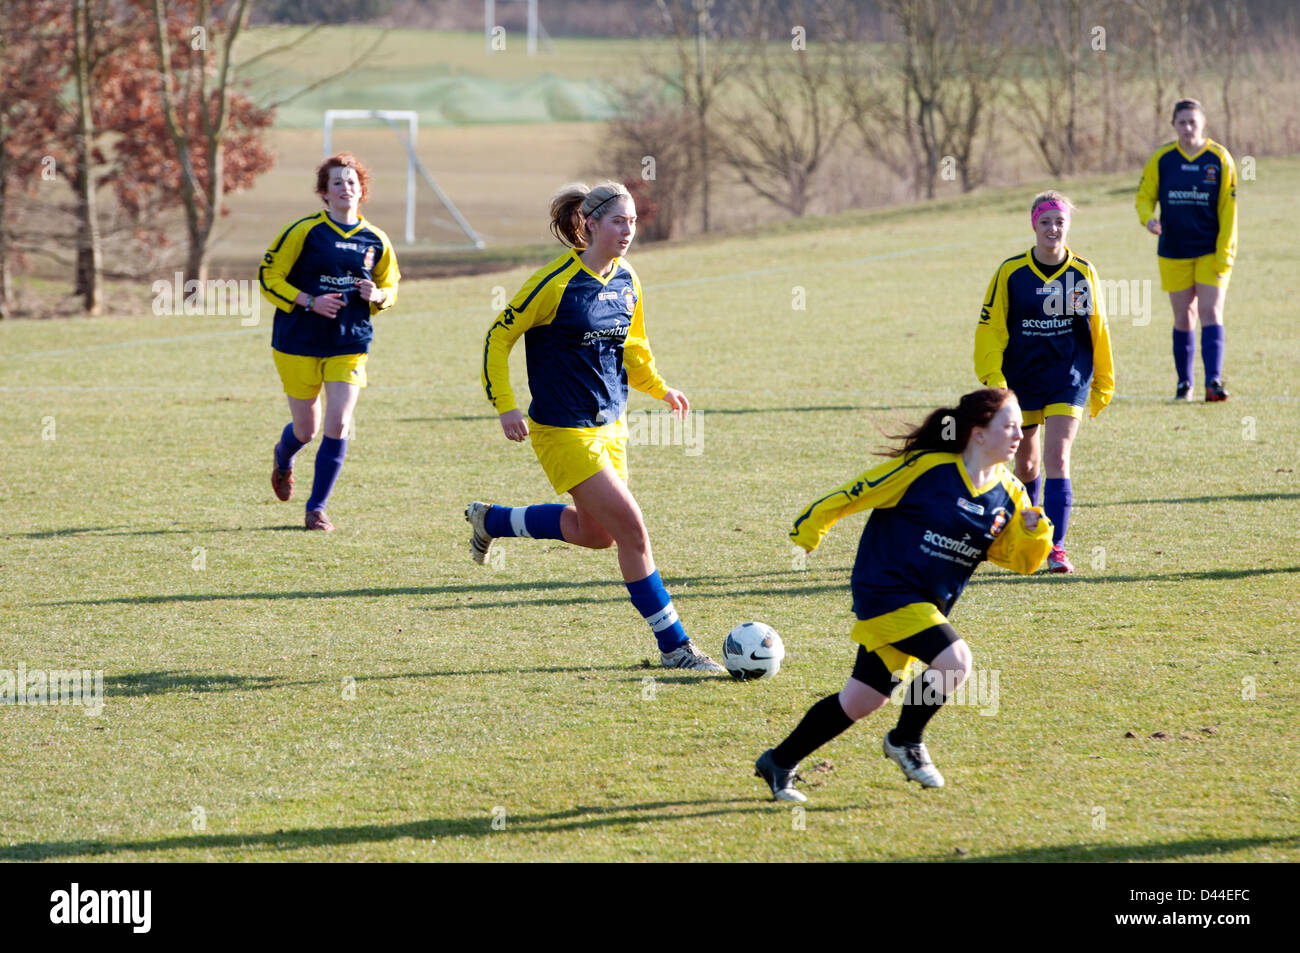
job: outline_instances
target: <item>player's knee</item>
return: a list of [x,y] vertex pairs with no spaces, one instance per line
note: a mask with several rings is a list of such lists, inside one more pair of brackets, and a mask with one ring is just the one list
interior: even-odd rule
[[855,722],[867,716],[882,706],[887,699],[875,692],[864,691],[860,690],[854,691],[847,688],[840,692],[839,697],[840,705],[846,716]]
[[610,534],[617,543],[620,549],[642,552],[647,551],[649,547],[648,531],[639,511],[634,508],[620,516],[609,529]]
[[952,662],[946,669],[951,672],[958,684],[965,681],[973,668],[973,656],[967,644],[963,641],[958,641],[951,646]]
[[610,548],[614,543],[613,537],[599,527],[584,527],[582,534],[579,539],[570,541],[584,547],[599,550]]

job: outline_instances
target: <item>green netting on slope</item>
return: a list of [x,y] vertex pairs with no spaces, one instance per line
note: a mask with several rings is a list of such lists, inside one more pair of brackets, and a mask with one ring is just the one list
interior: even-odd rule
[[307,94],[278,110],[275,124],[280,127],[319,127],[325,109],[402,109],[419,111],[421,125],[486,123],[604,121],[616,114],[603,84],[593,81],[575,81],[549,75],[525,82],[513,82],[480,77],[413,75],[395,80],[392,73],[366,69]]

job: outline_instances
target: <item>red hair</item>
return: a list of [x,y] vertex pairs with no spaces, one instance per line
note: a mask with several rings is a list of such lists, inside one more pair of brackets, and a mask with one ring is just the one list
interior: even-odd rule
[[352,153],[344,152],[327,158],[316,170],[316,192],[323,199],[327,192],[331,170],[337,168],[351,168],[356,172],[361,190],[360,203],[368,201],[369,193],[370,171]]

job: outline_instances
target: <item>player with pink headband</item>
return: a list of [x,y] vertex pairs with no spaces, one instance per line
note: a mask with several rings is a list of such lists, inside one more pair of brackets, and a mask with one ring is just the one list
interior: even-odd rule
[[[1092,264],[1072,253],[1065,243],[1074,206],[1062,193],[1051,189],[1036,196],[1031,204],[1031,222],[1036,240],[1033,248],[1002,262],[988,287],[975,336],[974,362],[977,378],[988,387],[1007,387],[1016,392],[1023,414],[1025,436],[1016,453],[1015,474],[1027,487],[1031,504],[1037,504],[1040,485],[1044,512],[1054,526],[1053,544],[1047,565],[1052,572],[1069,573],[1076,571],[1063,548],[1073,499],[1070,471],[1071,448],[1086,406],[1094,418],[1110,401],[1114,391],[1112,352],[1097,276]],[[1039,441],[1039,424],[1045,433]]]

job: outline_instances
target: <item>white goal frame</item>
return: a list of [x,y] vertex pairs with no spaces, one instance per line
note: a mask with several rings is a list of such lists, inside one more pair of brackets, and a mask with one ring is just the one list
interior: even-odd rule
[[[462,231],[476,249],[484,249],[485,243],[444,192],[419,158],[416,149],[418,126],[418,115],[417,111],[395,110],[331,109],[324,112],[323,152],[326,158],[332,155],[332,133],[335,122],[341,120],[379,120],[387,123],[407,152],[407,175],[405,233],[405,243],[409,245],[415,243],[416,173],[423,178]],[[403,138],[399,122],[406,122],[407,132]]]

